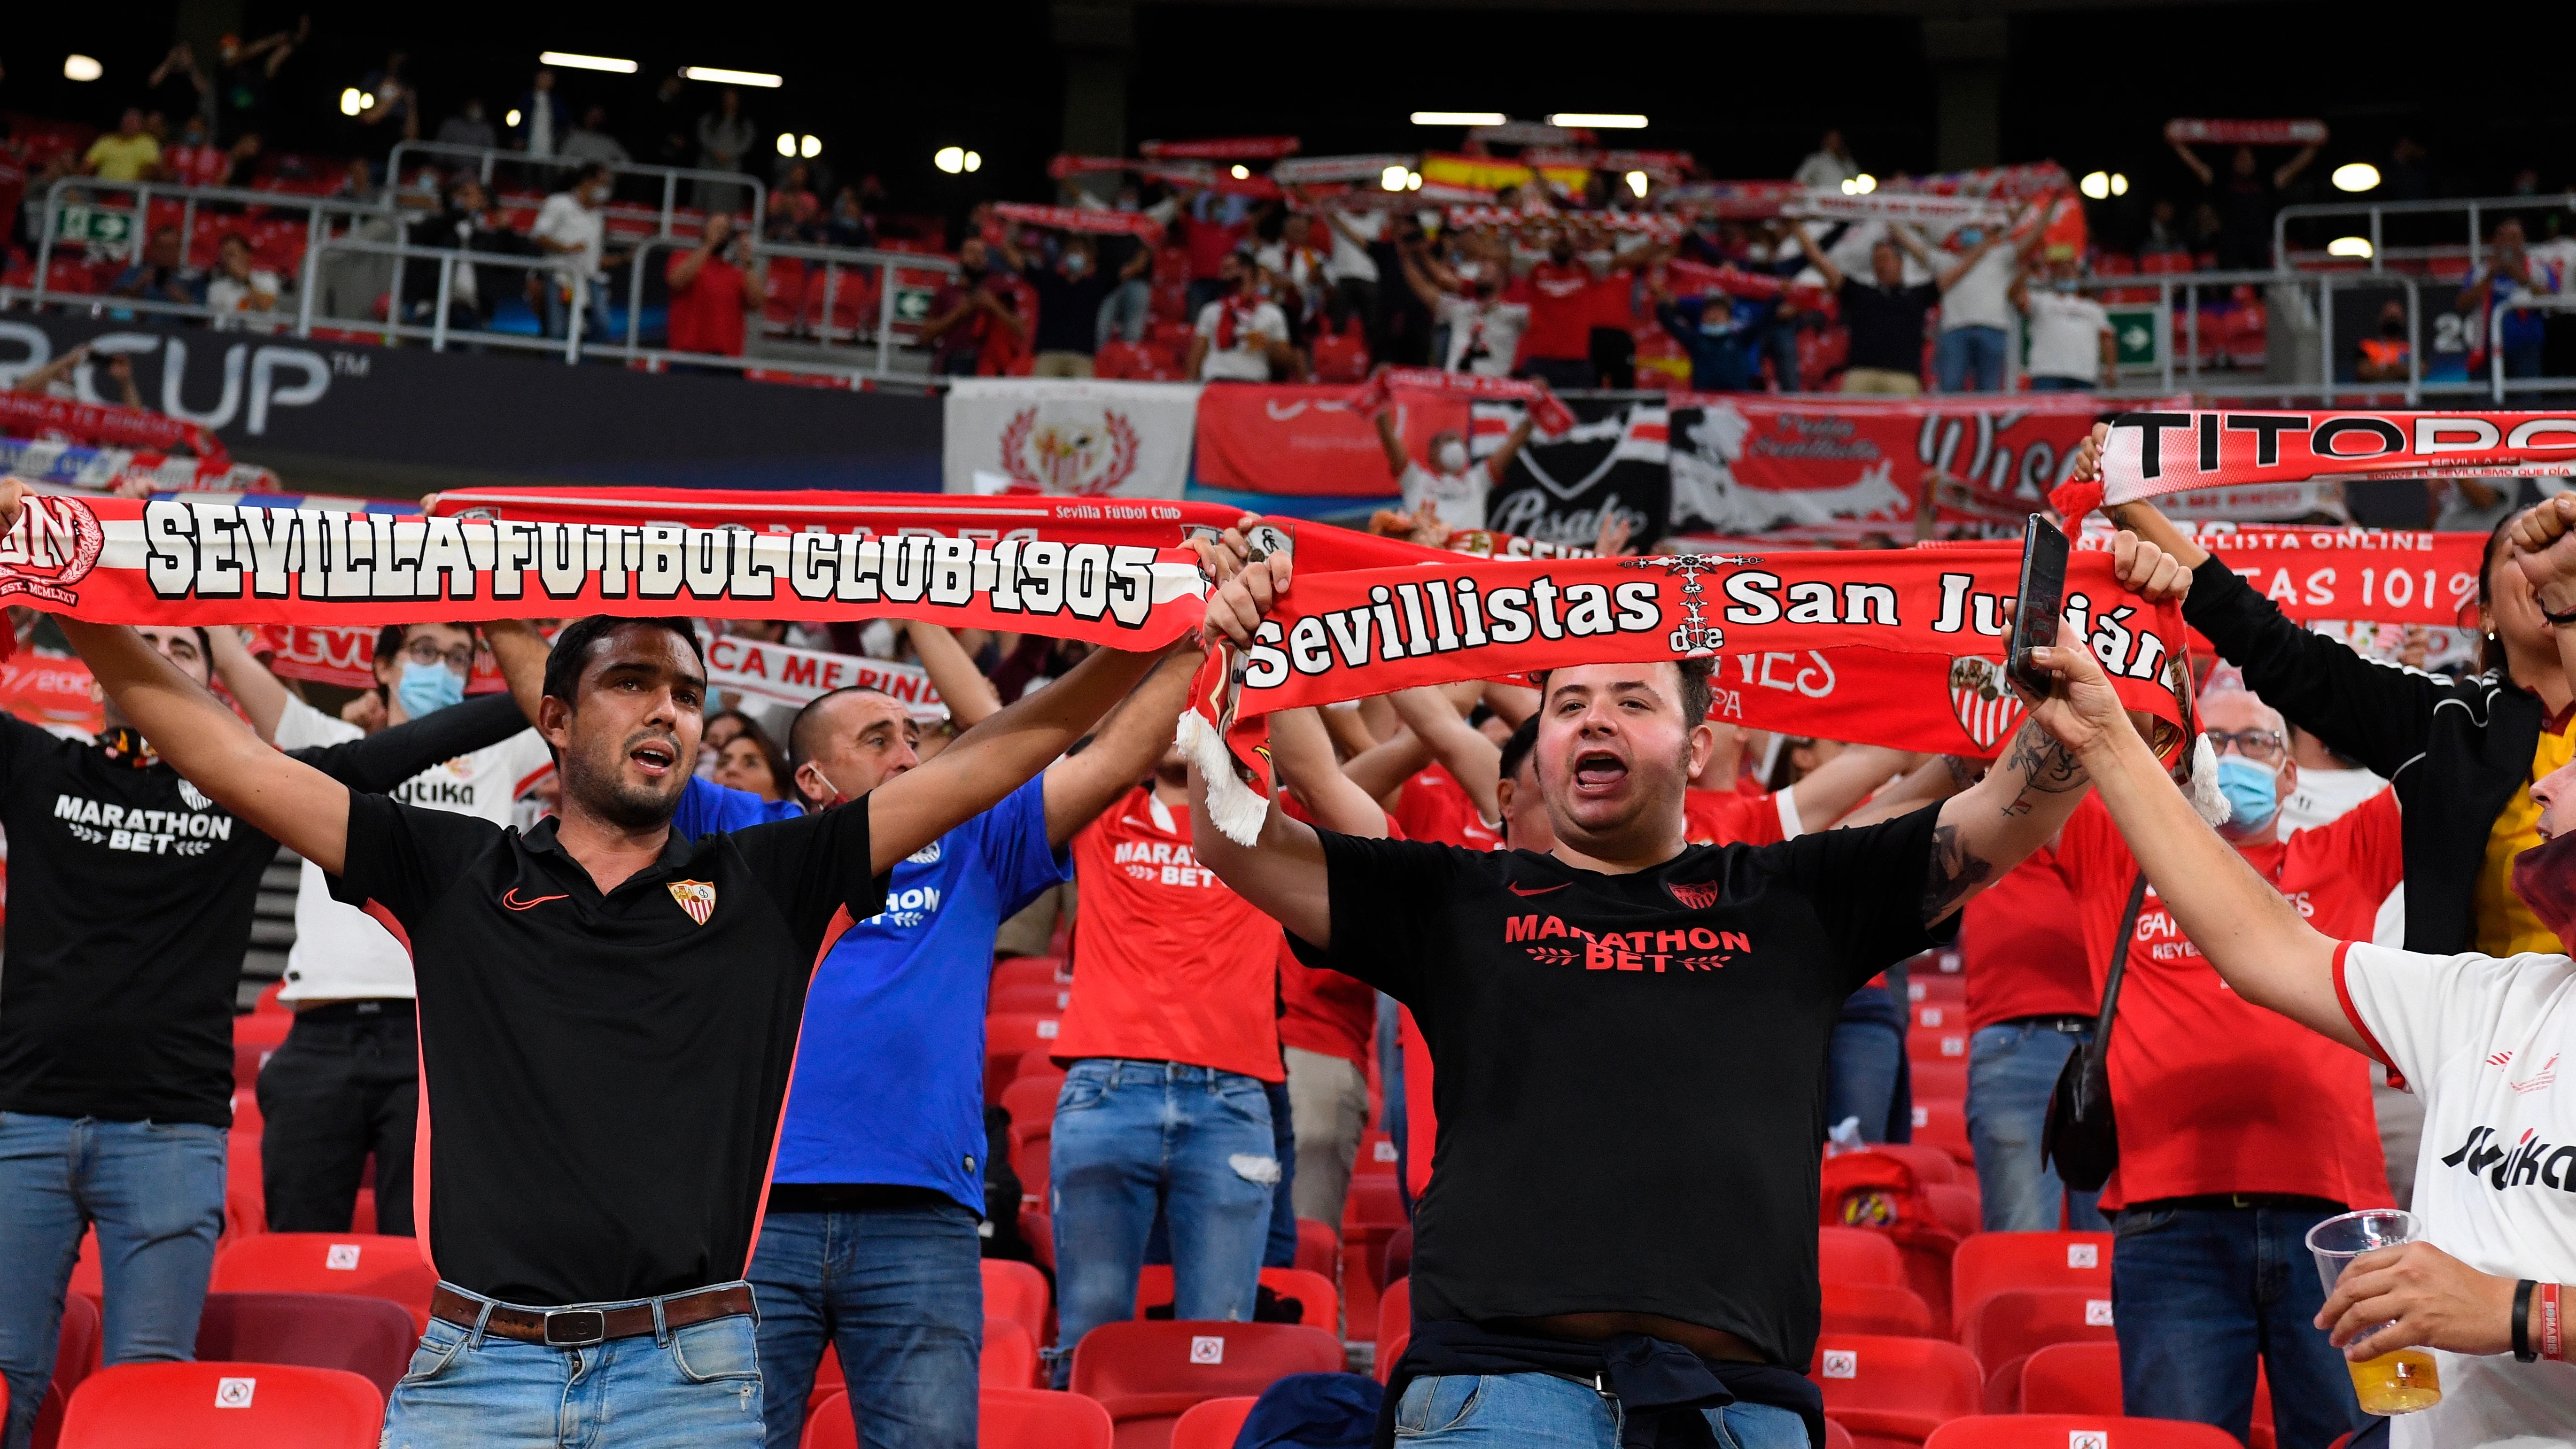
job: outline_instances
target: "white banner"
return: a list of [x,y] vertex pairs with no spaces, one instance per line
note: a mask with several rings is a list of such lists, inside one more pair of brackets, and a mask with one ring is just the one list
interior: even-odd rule
[[807,649],[737,636],[721,635],[704,640],[710,684],[752,699],[796,707],[834,689],[858,686],[878,688],[905,706],[916,721],[945,720],[950,712],[920,665]]
[[996,378],[956,380],[945,397],[943,476],[948,493],[976,493],[975,474],[999,475],[1047,495],[1175,499],[1183,497],[1192,453],[1199,383]]

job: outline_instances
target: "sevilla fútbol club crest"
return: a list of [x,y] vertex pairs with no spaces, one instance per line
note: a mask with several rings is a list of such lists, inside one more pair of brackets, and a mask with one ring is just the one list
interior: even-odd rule
[[1954,657],[1949,674],[1950,694],[1958,721],[1981,752],[1991,753],[2019,722],[2024,710],[2023,700],[2008,687],[2000,662],[1978,657]]
[[1123,412],[1103,407],[1096,422],[1040,421],[1038,407],[1032,406],[1017,411],[998,441],[1002,467],[1013,478],[1050,494],[1097,496],[1115,492],[1137,467],[1139,444],[1135,426]]
[[103,552],[105,532],[88,504],[73,497],[27,494],[16,526],[0,538],[0,600],[19,595],[66,607],[78,603],[78,594],[71,587],[95,568]]
[[669,882],[667,888],[675,901],[701,927],[708,922],[716,903],[716,888],[711,882],[691,880]]

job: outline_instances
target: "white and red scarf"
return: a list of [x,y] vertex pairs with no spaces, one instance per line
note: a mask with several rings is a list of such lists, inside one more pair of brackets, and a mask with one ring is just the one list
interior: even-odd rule
[[1380,366],[1351,401],[1354,408],[1370,415],[1390,405],[1395,391],[1433,392],[1478,401],[1515,401],[1529,404],[1539,431],[1553,436],[1574,427],[1576,421],[1570,409],[1540,382],[1426,368]]

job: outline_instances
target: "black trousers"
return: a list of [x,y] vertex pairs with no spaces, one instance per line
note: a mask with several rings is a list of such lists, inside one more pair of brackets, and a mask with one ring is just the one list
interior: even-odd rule
[[300,1013],[288,1037],[259,1073],[256,1091],[265,1126],[260,1150],[268,1229],[274,1232],[345,1232],[350,1230],[366,1158],[374,1156],[377,1233],[413,1236],[413,1154],[419,1090],[415,1017],[406,1001],[374,1013],[350,1003]]

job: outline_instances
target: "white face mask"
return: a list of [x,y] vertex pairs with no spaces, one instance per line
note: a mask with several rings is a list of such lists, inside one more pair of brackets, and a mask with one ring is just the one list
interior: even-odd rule
[[1443,442],[1435,454],[1435,462],[1441,471],[1447,473],[1463,473],[1469,465],[1468,451],[1462,443],[1455,441]]

